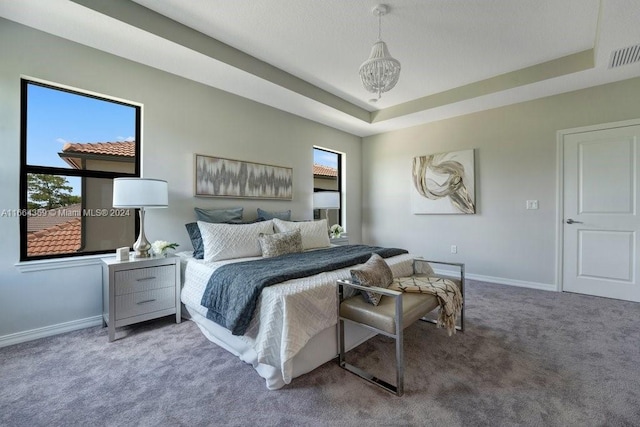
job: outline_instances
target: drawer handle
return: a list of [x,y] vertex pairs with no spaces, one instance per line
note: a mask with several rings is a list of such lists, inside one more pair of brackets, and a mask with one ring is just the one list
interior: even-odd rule
[[152,302],[157,300],[155,299],[148,299],[150,300],[146,300],[138,302],[137,301],[137,305],[139,305]]
[[150,276],[152,277],[148,277],[136,279],[138,281],[145,281],[157,279],[156,278],[155,276]]

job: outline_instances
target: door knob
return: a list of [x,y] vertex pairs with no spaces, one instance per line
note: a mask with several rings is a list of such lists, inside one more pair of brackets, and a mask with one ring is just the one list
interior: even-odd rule
[[584,222],[580,221],[576,221],[570,218],[566,220],[566,223],[569,224],[575,224],[573,223],[581,224]]

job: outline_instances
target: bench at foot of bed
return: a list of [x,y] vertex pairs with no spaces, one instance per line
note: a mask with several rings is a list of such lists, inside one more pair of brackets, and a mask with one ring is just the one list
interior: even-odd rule
[[[431,293],[405,292],[385,288],[359,285],[350,280],[337,280],[338,302],[338,362],[341,367],[380,387],[401,397],[404,392],[404,367],[403,330],[419,319],[430,322],[437,322],[425,316],[440,306],[440,298]],[[360,368],[346,362],[344,324],[345,320],[354,323],[394,339],[396,343],[396,385],[391,384]],[[454,278],[447,277],[448,281],[454,283],[460,291],[462,305],[455,329],[462,331],[464,318],[464,264],[429,261],[421,259],[414,259],[414,277],[431,278],[436,277],[429,263],[440,264],[455,267],[460,275]],[[366,301],[360,294],[345,299],[344,287],[348,287],[358,290],[378,293],[384,296],[380,301],[379,305],[374,305]]]

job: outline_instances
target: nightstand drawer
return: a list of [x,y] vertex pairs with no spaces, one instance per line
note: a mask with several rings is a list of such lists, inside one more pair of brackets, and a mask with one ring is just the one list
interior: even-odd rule
[[162,266],[142,268],[119,271],[115,272],[115,295],[117,296],[169,287],[175,288],[175,265]]
[[170,308],[176,308],[176,301],[175,286],[141,292],[137,292],[116,296],[115,307],[115,311],[116,321],[127,318]]

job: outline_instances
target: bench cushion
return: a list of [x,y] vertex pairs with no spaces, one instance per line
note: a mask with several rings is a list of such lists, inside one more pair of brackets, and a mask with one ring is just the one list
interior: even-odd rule
[[[357,295],[343,301],[340,306],[340,316],[357,322],[365,324],[394,335],[396,334],[395,315],[395,297],[384,296],[377,307],[367,303],[361,295]],[[434,295],[414,293],[404,293],[400,296],[403,302],[403,328],[405,328],[439,306],[437,299]]]

